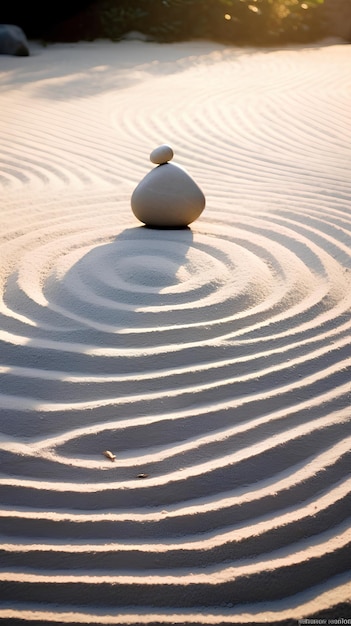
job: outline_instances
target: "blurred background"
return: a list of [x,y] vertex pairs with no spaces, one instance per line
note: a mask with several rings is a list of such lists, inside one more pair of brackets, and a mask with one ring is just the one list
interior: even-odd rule
[[3,0],[0,10],[0,23],[16,24],[22,28],[29,39],[38,39],[44,42],[90,40],[105,38],[118,41],[133,30],[142,33],[144,38],[161,42],[188,40],[198,38],[239,45],[278,45],[288,43],[303,43],[316,41],[331,36],[341,37],[347,41],[351,41],[351,0],[58,0],[54,1],[34,0],[25,3],[21,0]]

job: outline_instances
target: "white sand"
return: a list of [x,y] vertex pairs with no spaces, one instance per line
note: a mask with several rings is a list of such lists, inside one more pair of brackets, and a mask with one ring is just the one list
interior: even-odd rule
[[[0,127],[1,241],[1,333],[0,618],[51,623],[136,624],[251,624],[305,618],[319,612],[337,618],[351,618],[350,597],[350,480],[351,136],[351,47],[337,42],[282,50],[244,50],[203,42],[162,45],[134,42],[33,46],[30,58],[1,57]],[[208,206],[189,230],[154,230],[143,228],[130,211],[130,195],[151,166],[147,155],[160,143],[169,143],[175,151],[175,161],[185,167],[204,191]],[[113,463],[102,455],[107,448],[117,456]]]

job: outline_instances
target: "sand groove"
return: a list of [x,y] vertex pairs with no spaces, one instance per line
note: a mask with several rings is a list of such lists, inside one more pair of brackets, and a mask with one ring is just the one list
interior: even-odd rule
[[[201,42],[166,46],[126,43],[36,48],[25,74],[22,60],[7,58],[8,74],[3,73],[0,180],[4,202],[1,215],[0,388],[1,437],[0,512],[0,619],[46,623],[144,624],[257,623],[303,618],[337,606],[350,607],[350,386],[351,234],[349,169],[351,157],[349,48],[339,45],[280,51],[236,51]],[[174,146],[176,156],[202,186],[207,198],[207,209],[191,229],[162,231],[144,228],[136,222],[129,208],[130,191],[150,168],[148,153],[165,140]],[[105,449],[117,456],[113,462],[104,456]]]

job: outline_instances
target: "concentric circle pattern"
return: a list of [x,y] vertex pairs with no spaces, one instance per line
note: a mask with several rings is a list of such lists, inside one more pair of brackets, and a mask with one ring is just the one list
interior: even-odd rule
[[[351,99],[350,46],[330,45],[280,51],[241,51],[207,43],[160,45],[127,42],[34,47],[29,59],[3,59],[1,102],[1,332],[0,619],[43,623],[146,624],[198,624],[275,623],[326,613],[346,618],[350,596],[350,551],[351,181]],[[130,209],[131,191],[152,166],[147,155],[162,142],[174,147],[176,161],[184,165],[206,194],[207,206],[200,219],[185,230],[150,230],[137,222]]]

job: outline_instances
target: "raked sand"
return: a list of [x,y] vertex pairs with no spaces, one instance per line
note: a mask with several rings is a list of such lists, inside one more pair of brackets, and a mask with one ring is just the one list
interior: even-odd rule
[[[53,45],[46,48],[33,44],[30,58],[1,57],[0,107],[1,261],[1,333],[0,618],[42,623],[99,624],[229,624],[282,623],[318,614],[351,619],[350,545],[351,239],[351,47],[337,42],[278,50],[235,49],[204,41],[165,45],[125,41]],[[173,146],[176,162],[184,166],[206,194],[207,206],[200,219],[185,230],[145,229],[131,213],[129,196],[150,168],[149,153],[162,142]],[[107,449],[117,456],[115,462],[103,457]]]

